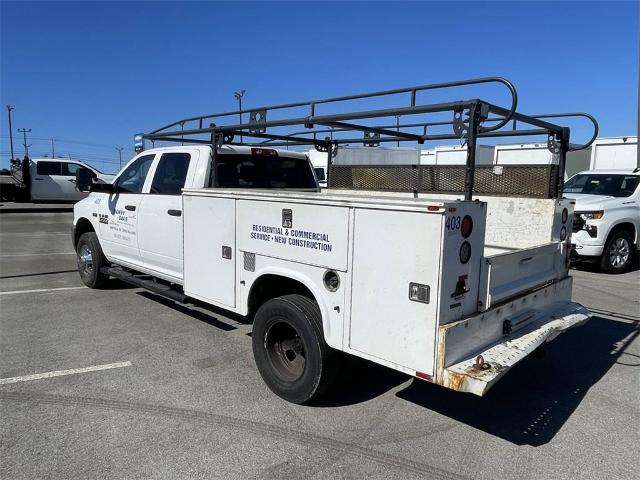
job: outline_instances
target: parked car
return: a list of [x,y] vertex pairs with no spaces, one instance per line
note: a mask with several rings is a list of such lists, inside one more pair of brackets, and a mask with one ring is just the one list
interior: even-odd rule
[[640,228],[640,171],[636,170],[592,170],[580,172],[566,182],[564,188],[565,197],[575,200],[573,231],[571,242],[575,258],[598,258],[603,271],[610,273],[622,273],[630,268],[638,247],[638,232]]

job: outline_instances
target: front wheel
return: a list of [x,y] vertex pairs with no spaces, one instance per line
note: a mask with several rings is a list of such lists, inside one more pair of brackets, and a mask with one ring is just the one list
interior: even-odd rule
[[332,384],[336,373],[335,364],[336,352],[329,347],[324,340],[320,310],[316,302],[302,295],[286,295],[268,301],[260,307],[255,316],[252,337],[253,352],[257,367],[264,381],[273,392],[287,401],[298,404],[315,400],[322,396]]
[[633,244],[629,233],[623,231],[619,231],[610,236],[606,244],[601,257],[600,264],[603,271],[614,274],[625,272],[630,266],[633,259]]
[[91,288],[101,288],[107,281],[109,276],[99,271],[101,268],[107,265],[107,261],[102,251],[97,235],[93,232],[89,232],[81,235],[76,246],[77,263],[78,269],[81,279],[85,285]]

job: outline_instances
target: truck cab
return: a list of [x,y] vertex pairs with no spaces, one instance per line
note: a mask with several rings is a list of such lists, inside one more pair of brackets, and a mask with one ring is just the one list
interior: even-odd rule
[[[215,169],[212,173],[212,148],[208,146],[183,146],[156,148],[144,151],[131,159],[109,186],[103,186],[75,206],[76,218],[95,219],[102,250],[109,260],[120,265],[150,274],[178,285],[183,284],[183,235],[182,192],[184,188],[198,189],[213,186],[227,188],[317,191],[319,186],[307,155],[291,151],[225,145],[218,149]],[[86,222],[75,226],[74,243],[89,226]]]

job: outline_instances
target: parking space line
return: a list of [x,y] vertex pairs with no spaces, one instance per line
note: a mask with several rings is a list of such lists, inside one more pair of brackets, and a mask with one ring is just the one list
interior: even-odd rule
[[7,254],[2,254],[1,253],[0,258],[15,257],[22,257],[39,256],[62,255],[75,255],[75,252],[55,252],[53,253],[29,253]]
[[40,293],[57,291],[70,290],[83,289],[88,287],[85,286],[77,286],[73,287],[64,287],[45,289],[20,290],[14,291],[8,291],[0,292],[0,295],[25,294],[26,293]]
[[11,232],[7,233],[0,233],[0,236],[20,236],[41,237],[45,237],[53,235],[65,235],[70,236],[70,232]]
[[30,375],[6,378],[0,379],[0,385],[50,378],[77,374],[112,369],[133,366],[129,360],[124,362],[120,362],[86,367],[73,369],[54,371]]

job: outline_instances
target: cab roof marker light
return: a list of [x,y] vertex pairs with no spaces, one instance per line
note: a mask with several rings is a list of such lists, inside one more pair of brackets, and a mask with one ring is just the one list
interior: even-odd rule
[[278,155],[277,151],[273,149],[259,148],[251,148],[251,151],[252,155],[263,156],[278,156]]

